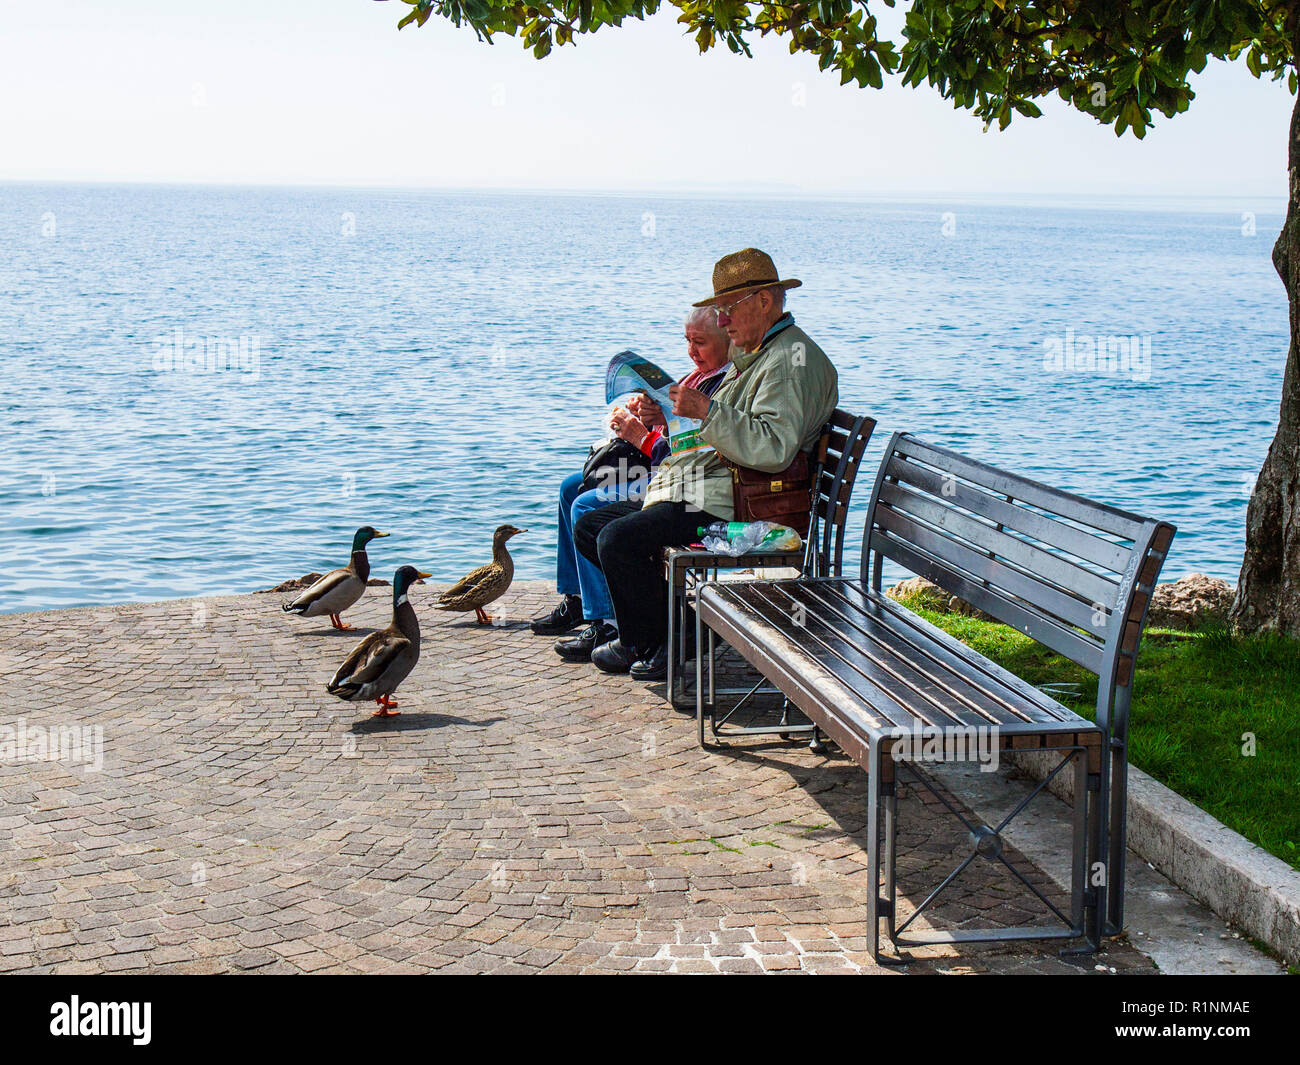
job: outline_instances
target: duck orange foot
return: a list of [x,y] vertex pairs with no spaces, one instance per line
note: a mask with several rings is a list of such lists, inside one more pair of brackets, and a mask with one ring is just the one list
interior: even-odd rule
[[372,714],[372,717],[385,718],[395,716],[400,716],[400,712],[395,709],[398,704],[390,699],[386,696],[380,696],[375,701],[381,708]]

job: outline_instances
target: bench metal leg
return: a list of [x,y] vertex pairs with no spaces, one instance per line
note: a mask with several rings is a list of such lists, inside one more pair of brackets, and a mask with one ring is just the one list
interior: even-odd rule
[[1089,901],[1088,924],[1088,937],[1095,950],[1105,934],[1110,874],[1108,866],[1110,841],[1109,823],[1110,815],[1109,803],[1111,778],[1109,753],[1103,749],[1101,756],[1101,772],[1089,776],[1089,797],[1091,805],[1089,816],[1089,859],[1087,897]]
[[[716,637],[712,629],[707,629],[707,647],[705,652],[708,659],[708,678],[709,700],[711,708],[716,708],[715,665]],[[697,685],[703,684],[702,675],[697,673]],[[697,637],[697,657],[699,652],[700,643]]]
[[1106,933],[1114,936],[1123,932],[1124,900],[1127,842],[1127,805],[1128,755],[1127,740],[1129,727],[1131,687],[1123,686],[1116,690],[1110,718],[1109,737],[1109,787],[1106,793],[1108,813],[1109,848],[1100,858],[1107,862]]
[[[971,837],[972,851],[935,887],[900,926],[892,915],[889,924],[890,937],[895,946],[915,946],[975,942],[1001,942],[1025,940],[1071,939],[1087,938],[1086,953],[1096,949],[1096,896],[1087,889],[1090,856],[1096,852],[1087,843],[1098,818],[1093,817],[1086,748],[1080,747],[1047,748],[1064,753],[1061,762],[994,827],[971,821],[910,762],[896,763],[895,793],[905,773],[932,794],[962,825]],[[1066,915],[1004,856],[1002,832],[1068,765],[1074,769],[1076,789],[1071,831],[1072,850],[1070,915]],[[908,929],[977,858],[998,862],[1048,909],[1063,928],[1035,927],[969,929],[904,936]],[[888,913],[897,909],[897,889],[893,838],[897,830],[897,814],[891,809],[887,819],[888,861],[886,876],[887,896],[881,903]]]
[[[698,744],[704,749],[712,745],[706,736],[706,725],[715,740],[731,735],[790,733],[804,733],[816,727],[811,725],[783,725],[752,727],[738,727],[723,733],[719,731],[730,716],[738,711],[766,682],[763,678],[747,689],[717,689],[715,680],[716,660],[716,633],[704,626],[697,610],[695,616],[696,639],[695,644],[695,700]],[[742,694],[741,699],[724,714],[719,716],[717,698],[719,694]]]
[[[698,609],[696,615],[696,682],[695,686],[697,734],[698,743],[701,748],[705,748],[709,746],[705,739],[703,664],[703,641],[702,624]],[[710,659],[710,671],[713,663]]]
[[879,925],[881,913],[880,899],[880,834],[881,796],[880,791],[882,751],[878,740],[872,739],[869,746],[869,768],[867,832],[868,897],[867,931],[868,949],[873,960],[879,962]]
[[1110,792],[1108,798],[1110,822],[1110,843],[1107,870],[1107,921],[1106,934],[1117,935],[1122,934],[1124,921],[1123,904],[1126,859],[1127,783],[1127,754],[1124,743],[1113,741]]
[[[762,680],[748,689],[728,689],[721,694],[732,694],[745,691],[740,701],[719,718],[717,699],[719,692],[715,683],[715,635],[712,630],[705,627],[697,610],[695,617],[696,638],[695,647],[695,698],[697,737],[700,748],[712,746],[706,734],[706,725],[714,740],[723,738],[719,730],[730,715],[734,713],[766,682]],[[771,726],[760,728],[739,728],[734,730],[735,734],[775,733],[783,726]],[[801,726],[784,726],[795,731],[801,731]]]
[[[717,570],[683,563],[674,558],[668,565],[668,601],[666,694],[670,704],[678,708],[691,706],[685,633],[692,602],[687,583],[693,580],[696,588],[710,576],[717,577]],[[749,686],[718,688],[712,675],[717,651],[716,634],[708,629],[710,684],[708,701],[710,729],[719,740],[725,734],[721,730],[731,716],[741,709],[750,698],[761,690],[765,693],[780,693],[764,678]],[[816,726],[810,723],[788,724],[789,699],[784,701],[780,727],[766,726],[751,727],[733,726],[727,728],[725,735],[753,735],[777,734],[784,740],[811,735],[810,749],[815,753],[824,753],[826,749]],[[730,709],[719,717],[717,707],[718,695],[741,697]],[[700,683],[699,658],[696,654],[695,685]],[[701,626],[696,625],[697,649]],[[679,573],[683,582],[678,585]]]
[[667,657],[666,694],[670,705],[679,706],[688,696],[686,685],[686,671],[687,661],[685,632],[689,600],[684,583],[678,585],[679,573],[683,580],[690,567],[679,566],[678,561],[674,558],[668,565],[668,609],[666,645]]
[[887,786],[887,794],[884,802],[885,824],[885,898],[888,903],[886,914],[887,928],[891,943],[896,937],[896,845],[897,831],[897,780]]
[[1088,835],[1088,814],[1093,804],[1091,794],[1088,790],[1088,769],[1086,753],[1080,752],[1074,757],[1074,797],[1072,815],[1071,909],[1072,919],[1078,927],[1085,929],[1089,928],[1085,906],[1087,895],[1087,883],[1089,858]]
[[677,680],[680,672],[677,661],[678,656],[677,639],[679,616],[676,589],[676,565],[670,560],[668,567],[666,652],[667,656],[666,693],[670,704],[675,704],[677,700]]
[[1084,942],[1075,948],[1063,950],[1061,955],[1070,956],[1091,954],[1099,950],[1105,933],[1106,868],[1100,861],[1104,814],[1102,774],[1088,772],[1086,758],[1081,756],[1075,774],[1074,832],[1075,836],[1072,870],[1072,904],[1077,912],[1081,909],[1081,932]]
[[1072,818],[1071,915],[1084,940],[1081,945],[1061,950],[1062,957],[1092,954],[1099,949],[1104,911],[1099,902],[1103,897],[1093,881],[1100,827],[1098,796],[1100,783],[1100,775],[1089,772],[1086,751],[1075,755]]
[[[732,716],[741,710],[750,699],[761,691],[780,693],[764,676],[748,687],[718,688],[716,682],[717,637],[713,630],[703,626],[697,609],[695,613],[696,647],[695,662],[696,714],[700,746],[708,746],[704,737],[705,717],[714,739],[721,740],[727,737],[747,735],[776,735],[785,740],[811,735],[810,749],[816,754],[826,751],[818,726],[812,723],[790,723],[789,716],[792,705],[788,698],[783,699],[782,713],[779,724],[771,725],[725,727]],[[719,713],[718,695],[741,696],[725,713]],[[686,695],[685,655],[682,651],[680,670],[682,695]],[[682,608],[683,627],[688,599],[684,594],[679,600]],[[707,647],[707,666],[702,662],[701,649]],[[707,700],[700,697],[705,684],[709,687]]]

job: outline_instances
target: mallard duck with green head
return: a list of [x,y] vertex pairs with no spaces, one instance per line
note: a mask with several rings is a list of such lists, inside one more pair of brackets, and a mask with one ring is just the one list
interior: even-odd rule
[[435,608],[439,610],[464,612],[474,610],[480,624],[490,624],[494,620],[482,609],[504,595],[511,585],[514,574],[514,564],[505,543],[514,536],[528,531],[505,523],[496,529],[493,538],[493,561],[477,568],[441,594]]
[[326,573],[293,600],[282,605],[282,610],[306,617],[329,615],[333,628],[343,630],[354,628],[341,622],[341,613],[356,603],[364,593],[371,568],[365,548],[372,539],[389,536],[368,525],[357,529],[353,539],[351,558],[347,566]]
[[420,583],[431,574],[404,565],[395,572],[393,580],[393,617],[388,626],[367,636],[353,649],[327,686],[327,692],[346,701],[367,701],[373,699],[381,707],[371,715],[377,717],[397,716],[396,703],[389,698],[400,684],[411,672],[419,658],[421,641],[418,619],[409,601],[409,590],[412,584]]

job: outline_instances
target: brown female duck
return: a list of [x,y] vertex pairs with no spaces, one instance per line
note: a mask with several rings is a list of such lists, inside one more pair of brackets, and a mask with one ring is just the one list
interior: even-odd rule
[[493,561],[477,568],[440,595],[436,610],[465,612],[474,609],[480,624],[490,624],[493,619],[485,613],[483,608],[501,597],[510,588],[514,573],[514,564],[505,544],[512,536],[528,531],[509,524],[498,526],[493,535]]

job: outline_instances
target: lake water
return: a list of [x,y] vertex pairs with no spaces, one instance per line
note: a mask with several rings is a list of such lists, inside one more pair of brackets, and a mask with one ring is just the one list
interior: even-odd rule
[[[839,368],[841,405],[879,419],[868,462],[877,460],[890,432],[901,428],[1064,488],[1179,525],[1166,578],[1199,571],[1236,581],[1248,491],[1273,435],[1287,342],[1286,298],[1269,260],[1283,205],[1219,202],[1160,207],[1135,202],[982,204],[735,200],[209,187],[0,185],[0,355],[5,373],[0,426],[0,524],[7,551],[0,575],[0,612],[248,591],[346,561],[352,530],[367,523],[393,533],[370,553],[377,576],[411,562],[449,580],[489,558],[491,529],[507,520],[531,530],[512,542],[521,577],[553,577],[555,489],[602,431],[604,362],[628,346],[683,374],[688,366],[679,329],[689,302],[708,294],[713,260],[746,244],[769,249],[783,273],[804,279],[790,309]],[[1081,356],[1092,338],[1138,338],[1126,372],[1091,370]],[[195,338],[218,340],[228,368],[199,371],[168,358]],[[1044,360],[1071,347],[1078,357],[1062,370]],[[869,487],[859,488],[855,546]]]

